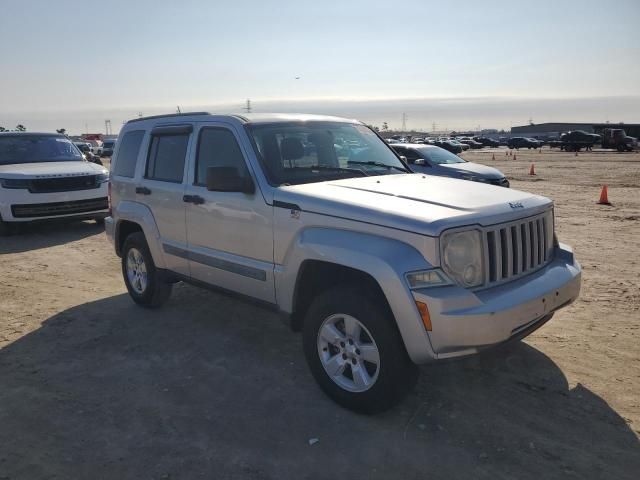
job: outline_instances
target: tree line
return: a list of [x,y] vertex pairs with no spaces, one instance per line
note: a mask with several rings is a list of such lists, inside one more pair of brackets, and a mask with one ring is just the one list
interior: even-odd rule
[[[19,132],[23,132],[27,130],[25,126],[21,124],[18,124],[13,130],[0,126],[0,132],[9,132],[14,131]],[[63,135],[67,135],[67,132],[65,128],[59,128],[61,129],[56,129],[56,132]]]
[[7,129],[4,127],[0,126],[0,132],[4,132],[15,131],[22,132],[27,130],[25,126],[21,124],[18,124],[13,130]]

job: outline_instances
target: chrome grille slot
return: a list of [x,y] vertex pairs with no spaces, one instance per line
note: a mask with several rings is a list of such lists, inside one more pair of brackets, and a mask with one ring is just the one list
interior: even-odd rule
[[549,210],[543,214],[509,223],[494,226],[484,229],[485,251],[484,257],[486,262],[485,286],[491,286],[509,281],[538,270],[551,260],[553,251],[553,211]]

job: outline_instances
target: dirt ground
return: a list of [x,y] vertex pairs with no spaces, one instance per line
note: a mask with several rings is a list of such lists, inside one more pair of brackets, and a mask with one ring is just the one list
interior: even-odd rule
[[[465,153],[465,158],[498,167],[511,179],[513,188],[535,192],[555,199],[559,240],[572,245],[584,269],[582,294],[579,300],[526,340],[474,358],[422,368],[418,387],[399,407],[371,418],[341,409],[322,394],[305,366],[299,335],[289,332],[275,315],[227,297],[180,284],[164,308],[152,312],[136,307],[125,293],[118,260],[100,228],[91,222],[34,226],[0,242],[0,479],[149,479],[222,478],[239,479],[394,478],[598,478],[637,479],[640,468],[640,154],[582,153],[519,151],[515,160],[502,149]],[[612,206],[596,205],[601,185],[607,183]],[[526,174],[534,161],[537,177]]]

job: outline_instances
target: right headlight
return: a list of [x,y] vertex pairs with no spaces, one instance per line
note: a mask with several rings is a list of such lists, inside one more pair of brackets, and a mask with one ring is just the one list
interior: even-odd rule
[[468,288],[479,286],[484,282],[484,271],[482,235],[480,230],[469,230],[444,233],[441,238],[441,249],[442,267],[446,274],[459,285]]

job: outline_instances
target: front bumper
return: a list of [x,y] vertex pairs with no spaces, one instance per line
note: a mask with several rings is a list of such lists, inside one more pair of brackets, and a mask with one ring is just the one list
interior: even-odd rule
[[443,359],[473,354],[489,346],[496,345],[514,338],[522,338],[536,329],[538,323],[542,324],[549,319],[553,312],[573,302],[579,295],[581,283],[581,268],[569,246],[562,245],[556,249],[553,261],[540,270],[517,280],[500,286],[475,292],[455,286],[416,290],[413,293],[415,300],[423,302],[428,306],[432,327],[429,337],[436,359]]
[[108,212],[108,205],[106,200],[108,195],[108,187],[106,182],[97,187],[84,190],[80,190],[45,193],[31,193],[27,190],[15,189],[0,189],[0,218],[6,222],[27,222],[60,218],[79,218],[104,217]]

